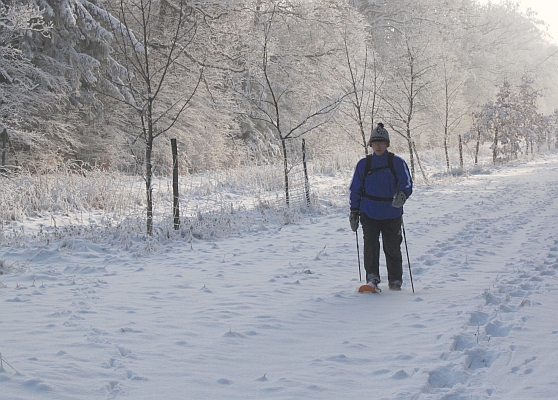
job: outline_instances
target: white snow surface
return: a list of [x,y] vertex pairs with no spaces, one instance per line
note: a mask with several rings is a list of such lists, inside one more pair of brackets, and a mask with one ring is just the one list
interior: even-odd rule
[[[404,222],[414,289],[414,294],[404,245],[404,282],[402,292],[388,291],[383,256],[381,294],[357,293],[360,284],[355,234],[349,228],[347,199],[335,198],[325,212],[304,216],[297,223],[213,240],[171,241],[143,254],[105,243],[77,238],[0,248],[0,261],[13,267],[0,276],[0,398],[4,400],[38,399],[380,399],[558,399],[558,320],[556,312],[558,301],[558,155],[547,154],[526,162],[491,168],[441,184],[418,186],[405,206]],[[327,187],[350,185],[345,176],[320,177],[321,197],[327,197]],[[360,251],[364,247],[359,229]]]

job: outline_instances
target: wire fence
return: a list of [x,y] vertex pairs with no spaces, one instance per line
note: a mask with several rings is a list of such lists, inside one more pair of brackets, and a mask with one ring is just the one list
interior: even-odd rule
[[[25,238],[41,240],[77,235],[94,237],[104,235],[126,236],[128,241],[131,234],[146,235],[146,185],[142,177],[92,168],[78,168],[73,164],[60,166],[56,172],[38,175],[23,171],[2,178],[0,196],[0,241],[16,242]],[[288,144],[288,205],[287,201],[283,160],[275,155],[274,162],[234,169],[180,175],[178,188],[181,226],[178,234],[188,237],[224,236],[235,230],[258,229],[273,220],[279,223],[292,223],[305,213],[319,205],[318,194],[311,190],[311,182],[307,179],[313,170],[321,170],[339,167],[339,160],[304,164],[302,152],[302,140],[290,140]],[[155,175],[152,182],[153,222],[156,233],[162,236],[174,235],[173,228],[174,195],[172,174]]]

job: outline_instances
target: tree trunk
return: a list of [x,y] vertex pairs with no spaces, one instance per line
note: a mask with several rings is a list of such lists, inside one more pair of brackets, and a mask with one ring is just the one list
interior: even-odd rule
[[7,141],[7,130],[8,129],[4,128],[1,134],[0,134],[2,138],[2,155],[1,164],[0,166],[5,166],[6,164]]
[[148,235],[152,235],[153,231],[153,217],[152,180],[152,160],[153,137],[151,132],[148,136],[146,144],[146,167],[145,171],[146,175],[145,179],[146,187],[146,198],[147,202],[146,215],[146,227]]
[[363,144],[365,155],[366,157],[368,154],[368,145],[367,141],[366,134],[364,131],[364,126],[363,128],[362,123],[360,123],[362,139],[363,139]]
[[495,130],[493,145],[493,164],[496,164],[497,156],[498,137],[498,130],[496,127]]
[[414,158],[413,143],[411,137],[411,132],[409,127],[407,127],[407,136],[409,151],[410,162],[411,172],[411,176],[414,181],[415,178],[415,171]]
[[306,197],[307,207],[311,207],[310,194],[310,187],[307,168],[306,151],[305,139],[302,139],[302,148],[303,164],[305,183],[305,193]]
[[477,138],[475,154],[475,165],[478,165],[478,157],[480,150],[480,148],[481,132],[479,127],[477,130]]
[[412,146],[417,159],[417,163],[419,167],[423,177],[426,183],[428,183],[428,181],[424,168],[423,168],[417,151],[416,146],[413,141]]
[[448,148],[448,136],[447,127],[445,127],[444,140],[444,147],[446,162],[447,171],[449,172],[450,170],[450,164]]
[[[153,102],[151,98],[147,101],[147,108],[146,117],[147,121],[146,154],[146,187],[147,209],[146,213],[147,219],[146,224],[147,230],[147,234],[151,236],[153,233],[153,201],[152,196],[153,186],[152,177],[153,173],[152,158],[153,144],[155,136],[154,134],[153,119]],[[149,93],[151,93],[151,91],[148,83]]]
[[464,166],[463,151],[463,144],[462,137],[463,136],[459,135],[459,155],[460,163],[460,167],[462,170]]

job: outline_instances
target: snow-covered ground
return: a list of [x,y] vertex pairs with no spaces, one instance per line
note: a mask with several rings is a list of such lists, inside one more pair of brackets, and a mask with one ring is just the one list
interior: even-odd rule
[[[0,249],[0,264],[5,272],[0,278],[0,398],[4,400],[125,398],[138,399],[558,399],[558,318],[555,310],[558,303],[558,155],[542,155],[529,162],[486,168],[484,172],[433,186],[418,186],[405,208],[405,226],[415,291],[411,287],[404,249],[405,280],[402,292],[383,291],[379,294],[358,294],[359,276],[355,235],[349,228],[347,208],[330,207],[325,213],[304,216],[294,224],[214,240],[170,241],[148,252],[138,252],[106,242],[75,238],[34,245],[29,242]],[[324,187],[348,187],[347,174],[320,178],[323,199],[328,192]],[[344,204],[345,198],[324,199],[327,204]]]

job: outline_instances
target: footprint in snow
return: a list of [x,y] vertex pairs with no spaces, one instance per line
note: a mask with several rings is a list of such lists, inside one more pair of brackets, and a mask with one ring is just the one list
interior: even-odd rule
[[8,299],[4,301],[9,302],[13,302],[18,303],[23,302],[27,302],[30,300],[23,300],[20,298],[16,296],[14,299]]
[[105,385],[103,386],[102,391],[106,392],[104,393],[107,394],[115,394],[119,392],[120,391],[119,382],[117,381],[110,381]]
[[374,375],[382,375],[386,374],[390,372],[390,370],[386,369],[379,369],[381,370],[377,370],[372,373]]
[[147,378],[142,377],[138,375],[134,372],[130,370],[126,370],[126,378],[130,380],[134,380],[147,381]]
[[132,351],[123,347],[117,346],[117,348],[122,357],[126,357],[130,356],[132,353]]
[[483,348],[476,347],[472,349],[466,350],[464,353],[468,356],[465,364],[467,368],[472,370],[477,369],[490,367],[495,360],[500,357],[500,353],[491,351],[487,351]]
[[[526,366],[533,361],[534,361],[538,358],[536,357],[535,356],[530,359],[526,359],[522,365],[514,367],[511,370],[512,373],[516,373],[521,370],[522,366]],[[524,372],[525,374],[529,374],[533,372],[533,369],[531,368],[527,368]]]
[[488,335],[495,337],[507,337],[514,326],[513,324],[507,323],[503,323],[497,320],[491,322],[486,325],[485,330]]
[[397,372],[390,378],[396,380],[400,380],[405,379],[410,377],[410,375],[403,370],[401,370]]
[[470,314],[471,316],[469,321],[469,325],[472,326],[478,326],[478,325],[482,326],[486,325],[489,321],[490,320],[490,316],[486,313],[478,311],[479,312],[471,312]]
[[41,392],[50,391],[54,389],[49,385],[40,379],[29,379],[23,382],[23,386],[27,387],[27,388],[35,390]]
[[246,336],[244,334],[236,332],[233,332],[231,329],[230,331],[226,333],[223,335],[224,337],[239,338],[246,338]]
[[447,366],[445,367],[441,367],[434,370],[429,373],[428,384],[430,388],[451,388],[459,383],[464,383],[466,380],[465,372],[462,369],[462,367],[452,366]]
[[268,377],[267,379],[266,374],[265,374],[261,377],[256,379],[256,381],[258,381],[263,382],[268,381]]

